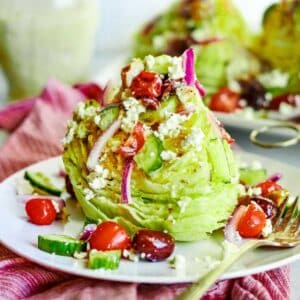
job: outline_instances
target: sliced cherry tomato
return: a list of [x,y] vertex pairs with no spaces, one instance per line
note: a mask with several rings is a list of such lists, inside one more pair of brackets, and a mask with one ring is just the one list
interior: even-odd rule
[[283,189],[280,185],[273,181],[269,180],[262,182],[255,186],[261,189],[261,195],[264,197],[268,198],[268,197],[272,192],[281,190]]
[[255,203],[251,203],[248,207],[247,211],[245,213],[241,218],[238,223],[237,228],[237,230],[242,237],[247,238],[256,238],[260,236],[264,227],[265,227],[267,218],[263,210],[256,204]]
[[273,98],[273,99],[269,104],[268,108],[272,110],[279,110],[281,104],[284,103],[285,103],[292,106],[296,106],[296,95],[287,93],[285,94],[279,95]]
[[110,221],[106,221],[97,226],[97,229],[93,232],[91,237],[89,241],[91,249],[94,249],[102,251],[113,250],[122,250],[130,248],[131,244],[131,240],[129,236],[123,227],[118,224],[118,223]]
[[131,84],[130,88],[133,96],[137,98],[157,98],[161,95],[163,83],[162,80],[158,74],[153,72],[147,71],[142,71],[141,73],[134,78]]
[[133,157],[143,146],[145,141],[143,125],[141,123],[137,123],[134,128],[131,134],[124,144],[120,147],[119,152],[123,157],[128,158]]
[[29,200],[26,204],[25,209],[28,217],[31,222],[37,225],[48,225],[52,223],[56,218],[56,214],[57,214],[54,206],[51,200],[49,199],[43,199],[36,198]]
[[91,82],[89,83],[79,83],[74,85],[73,87],[78,90],[88,99],[92,99],[97,101],[101,103],[104,91],[103,90],[98,84]]
[[212,96],[209,106],[213,111],[223,112],[230,113],[235,111],[239,106],[240,95],[226,87],[222,88],[216,93]]

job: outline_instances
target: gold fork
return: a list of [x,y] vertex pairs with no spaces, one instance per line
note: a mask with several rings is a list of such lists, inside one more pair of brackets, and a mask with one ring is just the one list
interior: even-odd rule
[[287,248],[294,247],[300,244],[300,226],[299,199],[299,195],[294,199],[288,197],[285,199],[279,208],[277,215],[272,220],[273,229],[271,234],[265,239],[247,239],[239,246],[235,246],[230,253],[225,253],[221,262],[219,265],[197,281],[188,288],[180,295],[175,299],[180,300],[196,300],[200,299],[214,282],[235,262],[244,254],[249,250],[264,246],[271,247],[276,247]]

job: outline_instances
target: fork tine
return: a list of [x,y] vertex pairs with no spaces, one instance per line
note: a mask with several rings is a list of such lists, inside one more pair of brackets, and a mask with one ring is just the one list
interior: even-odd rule
[[280,224],[283,216],[286,210],[288,201],[289,199],[289,197],[286,197],[284,201],[282,203],[279,208],[279,211],[280,213],[276,215],[272,221],[273,228],[273,232],[277,231],[278,227]]
[[[284,232],[289,226],[293,220],[294,219],[294,215],[298,209],[298,201],[299,197],[296,197],[293,202],[291,206],[286,209],[286,208],[284,209],[281,220],[280,221],[275,229],[275,231],[280,232]],[[289,202],[290,198],[288,198],[287,203]],[[290,230],[289,232],[291,233]]]
[[300,221],[299,204],[300,197],[298,195],[295,200],[295,204],[296,203],[292,217],[293,219],[291,224],[288,230],[288,231],[290,235],[294,235],[299,234]]

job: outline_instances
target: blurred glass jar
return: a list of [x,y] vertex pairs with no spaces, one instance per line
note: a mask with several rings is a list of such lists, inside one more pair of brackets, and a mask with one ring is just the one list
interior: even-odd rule
[[94,48],[99,9],[96,0],[0,0],[0,63],[9,86],[9,98],[16,99],[38,94],[49,78],[56,78],[66,83],[75,83],[86,79],[90,70],[90,64]]

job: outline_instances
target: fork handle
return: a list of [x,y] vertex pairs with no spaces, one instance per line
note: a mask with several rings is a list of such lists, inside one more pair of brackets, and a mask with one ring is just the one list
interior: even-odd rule
[[214,283],[215,283],[220,276],[239,258],[246,252],[259,246],[259,240],[249,240],[242,245],[237,251],[226,255],[218,266],[209,272],[203,277],[198,280],[188,288],[180,295],[175,300],[196,300],[200,299],[210,287]]

